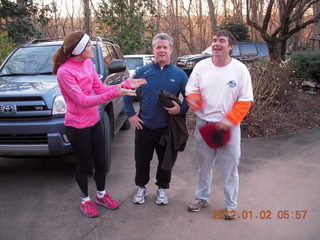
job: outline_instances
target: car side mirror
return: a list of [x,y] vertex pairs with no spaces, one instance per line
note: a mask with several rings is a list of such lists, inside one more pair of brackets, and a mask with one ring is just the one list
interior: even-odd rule
[[121,72],[125,71],[126,67],[126,64],[124,60],[120,59],[114,59],[116,60],[112,60],[109,65],[108,70],[109,70],[109,74]]

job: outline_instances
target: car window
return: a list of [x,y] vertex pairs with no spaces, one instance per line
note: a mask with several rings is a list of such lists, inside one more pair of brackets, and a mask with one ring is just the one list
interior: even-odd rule
[[[238,45],[236,44],[233,48],[233,49],[231,53],[231,57],[240,56],[240,50]],[[212,47],[211,46],[207,48],[202,52],[202,54],[209,55],[213,55],[212,51]]]
[[113,60],[118,58],[118,57],[115,50],[112,45],[108,44],[107,45],[108,49],[110,53],[112,61]]
[[150,56],[146,56],[148,57],[145,57],[145,63],[146,65],[151,63],[152,61],[153,63],[154,57]]
[[[0,73],[0,75],[13,74],[26,74],[30,75],[41,74],[46,73],[47,74],[52,72],[53,68],[53,63],[52,59],[54,54],[61,45],[48,45],[46,46],[34,46],[24,47],[17,49],[3,67]],[[93,60],[95,68],[97,64],[96,53],[94,50],[94,58]]]
[[266,43],[255,43],[256,49],[257,47],[258,55],[260,56],[264,56],[262,57],[269,56],[269,52],[268,47]]
[[140,67],[143,66],[143,59],[142,57],[140,58],[135,57],[135,58],[126,57],[125,60],[127,64],[129,70],[136,70]]
[[40,46],[26,47],[20,48],[16,51],[14,53],[6,63],[0,73],[1,75],[8,74],[35,74],[48,73],[52,72],[53,67],[52,58],[55,52],[60,46]]
[[247,43],[249,44],[244,43],[246,44],[241,44],[239,45],[240,49],[241,56],[256,56],[257,54],[257,50],[255,46],[253,45],[255,44]]
[[120,58],[123,59],[124,59],[124,57],[121,49],[118,45],[114,45],[117,51],[117,53],[118,53]]
[[201,53],[203,54],[207,54],[212,55],[213,54],[212,51],[212,47],[211,46],[207,48]]
[[231,52],[230,56],[233,57],[240,56],[240,50],[239,45],[236,44],[236,46],[235,44]]
[[108,72],[108,68],[110,63],[112,60],[111,55],[106,44],[105,44],[102,46],[103,58],[106,72]]

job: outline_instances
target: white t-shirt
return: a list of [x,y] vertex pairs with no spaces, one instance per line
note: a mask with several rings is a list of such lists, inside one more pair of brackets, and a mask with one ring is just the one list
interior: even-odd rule
[[209,122],[219,122],[225,119],[226,114],[230,112],[237,101],[253,101],[253,92],[250,74],[246,66],[236,59],[232,59],[228,65],[221,67],[214,65],[211,58],[207,58],[197,63],[192,73],[186,86],[186,94],[195,93],[200,93],[204,103],[204,107],[201,111],[196,111],[195,114],[202,119]]

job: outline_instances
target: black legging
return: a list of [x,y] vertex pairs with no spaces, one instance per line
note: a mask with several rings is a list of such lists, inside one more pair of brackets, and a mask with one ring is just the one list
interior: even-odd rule
[[102,127],[99,121],[98,123],[93,126],[81,129],[73,128],[75,127],[66,126],[66,134],[72,145],[77,161],[76,177],[76,181],[81,191],[82,197],[88,197],[88,175],[91,169],[91,160],[93,160],[94,168],[94,177],[96,185],[98,191],[103,191],[105,188],[106,166],[106,157],[105,150],[106,152],[105,141],[103,135]]

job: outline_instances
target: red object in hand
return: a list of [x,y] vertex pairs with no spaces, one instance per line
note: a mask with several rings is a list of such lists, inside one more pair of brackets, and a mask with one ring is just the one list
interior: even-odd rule
[[194,111],[197,111],[202,109],[203,107],[203,101],[201,95],[202,94],[196,93],[190,93],[192,94],[188,94],[186,98],[189,103],[190,108]]
[[217,129],[217,123],[209,123],[205,125],[200,127],[199,128],[200,133],[207,145],[211,148],[216,149],[221,147],[225,145],[230,141],[231,135],[231,131],[230,129],[226,130],[223,130]]

